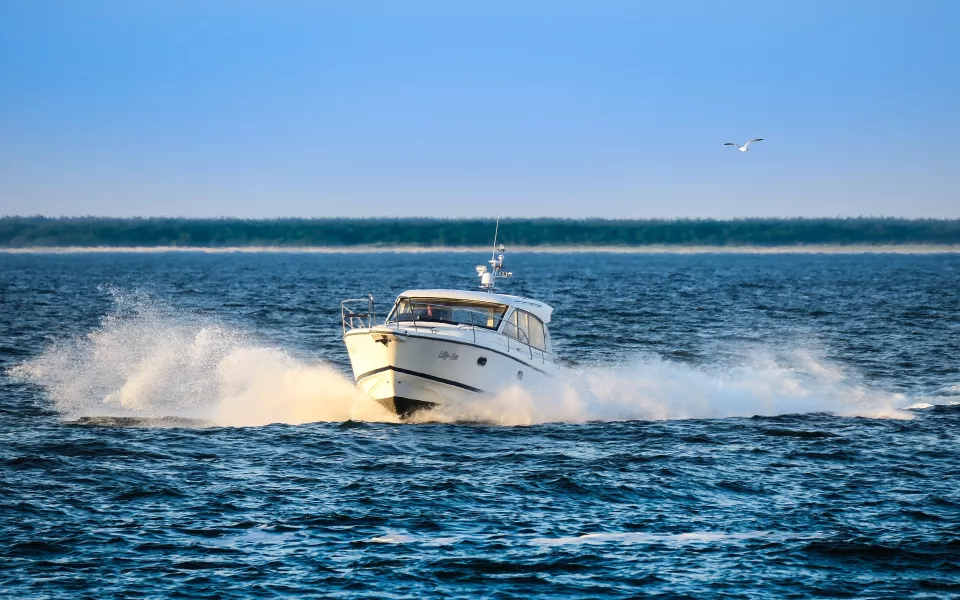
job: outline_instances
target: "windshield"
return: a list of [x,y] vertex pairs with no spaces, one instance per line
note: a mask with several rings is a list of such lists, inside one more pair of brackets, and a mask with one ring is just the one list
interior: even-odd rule
[[435,322],[459,325],[472,325],[497,330],[507,309],[506,305],[464,300],[437,298],[401,298],[389,316],[387,322]]

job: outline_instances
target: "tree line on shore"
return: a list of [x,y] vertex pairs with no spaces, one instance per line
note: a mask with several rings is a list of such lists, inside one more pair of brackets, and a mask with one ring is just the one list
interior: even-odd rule
[[[483,219],[377,218],[273,219],[107,218],[97,217],[1,217],[0,222],[0,246],[9,248],[83,246],[129,247],[186,246],[190,247],[283,246],[482,246],[492,244],[494,220]],[[854,218],[753,218],[730,220],[698,219],[649,219],[639,220],[538,218],[532,219],[501,219],[499,241],[512,246],[634,246],[659,245],[756,246],[891,244],[960,244],[960,219],[911,219],[862,217]]]

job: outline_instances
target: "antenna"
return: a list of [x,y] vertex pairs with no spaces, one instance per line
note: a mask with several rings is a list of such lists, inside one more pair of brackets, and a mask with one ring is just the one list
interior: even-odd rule
[[497,245],[498,232],[499,228],[499,217],[497,215],[493,251],[489,264],[491,265],[489,271],[485,265],[477,265],[476,270],[481,279],[480,287],[489,292],[493,292],[497,278],[508,278],[512,276],[512,272],[502,272],[505,249],[504,244]]

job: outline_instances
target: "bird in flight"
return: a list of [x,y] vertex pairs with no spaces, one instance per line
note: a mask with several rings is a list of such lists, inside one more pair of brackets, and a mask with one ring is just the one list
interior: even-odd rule
[[756,142],[763,141],[763,138],[753,139],[748,141],[741,146],[738,144],[732,142],[728,142],[723,145],[727,146],[733,146],[737,147],[740,152],[748,152],[750,143]]

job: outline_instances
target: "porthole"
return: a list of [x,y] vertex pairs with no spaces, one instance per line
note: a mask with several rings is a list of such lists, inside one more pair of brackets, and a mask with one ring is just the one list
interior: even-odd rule
[[523,371],[518,371],[517,375],[517,379],[520,380],[524,379],[523,378]]
[[482,367],[483,365],[484,367],[487,362],[487,358],[485,357],[479,357],[477,360],[477,365]]

